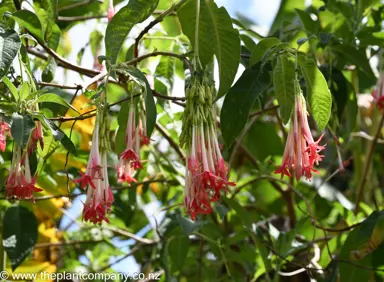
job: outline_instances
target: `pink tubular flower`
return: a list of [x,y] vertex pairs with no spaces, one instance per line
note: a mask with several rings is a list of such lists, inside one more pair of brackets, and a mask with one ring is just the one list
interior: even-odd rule
[[287,139],[283,158],[283,162],[281,166],[275,170],[275,174],[281,174],[281,178],[285,175],[290,177],[294,177],[298,180],[304,175],[308,181],[312,178],[312,172],[317,172],[317,170],[313,167],[322,161],[323,155],[318,154],[326,147],[319,145],[323,135],[315,142],[313,138],[309,127],[305,102],[303,95],[296,95],[295,102],[295,106],[293,116],[291,119],[291,127]]
[[109,186],[107,166],[107,151],[100,154],[99,147],[99,127],[97,123],[93,133],[92,146],[85,174],[81,173],[81,178],[73,180],[75,183],[79,183],[81,188],[87,189],[87,198],[84,205],[83,216],[83,221],[89,221],[95,224],[101,224],[103,221],[110,222],[106,216],[111,209],[111,206],[114,200],[113,194]]
[[193,221],[198,214],[207,214],[212,213],[211,202],[217,201],[220,197],[220,190],[226,191],[227,186],[233,186],[236,184],[228,181],[227,174],[228,170],[221,154],[219,145],[217,139],[216,133],[213,127],[206,124],[202,124],[198,126],[194,125],[192,131],[192,147],[187,151],[186,172],[186,178],[184,203]]
[[10,134],[10,130],[7,124],[3,119],[4,118],[0,116],[0,149],[3,153],[5,151],[6,143],[6,137],[7,131],[9,136]]
[[134,177],[136,170],[143,168],[140,158],[140,146],[149,144],[149,140],[145,133],[145,123],[142,115],[141,114],[138,126],[136,126],[135,117],[136,113],[135,106],[131,103],[129,107],[128,119],[126,133],[126,150],[120,155],[120,159],[118,167],[118,182],[126,182],[129,184],[137,181]]
[[384,73],[380,73],[380,76],[375,87],[372,91],[372,96],[375,102],[380,110],[384,110]]
[[30,199],[34,202],[33,193],[42,191],[42,189],[35,187],[36,183],[37,173],[32,178],[29,162],[29,157],[27,151],[22,157],[22,150],[20,146],[16,145],[15,144],[13,152],[13,157],[11,165],[9,176],[7,180],[6,186],[7,192],[7,198],[26,199]]
[[29,154],[30,154],[37,149],[37,143],[39,142],[41,149],[44,149],[44,136],[42,128],[42,125],[40,121],[37,121],[36,126],[32,131],[31,136],[31,140],[28,144],[28,145],[27,149]]
[[115,15],[116,11],[116,10],[113,5],[113,0],[109,0],[108,12],[107,13],[108,22],[110,22],[113,16]]

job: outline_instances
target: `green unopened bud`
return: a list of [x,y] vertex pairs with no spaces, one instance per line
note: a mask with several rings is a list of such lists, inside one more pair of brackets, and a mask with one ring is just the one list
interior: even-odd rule
[[190,90],[190,96],[191,100],[195,95],[196,91],[196,86],[194,85],[193,84]]
[[205,99],[204,88],[200,87],[199,90],[199,101],[201,104],[205,104]]

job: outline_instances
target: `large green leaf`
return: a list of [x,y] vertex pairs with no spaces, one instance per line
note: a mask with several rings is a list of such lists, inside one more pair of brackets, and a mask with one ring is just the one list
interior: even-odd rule
[[6,210],[3,221],[2,229],[2,237],[3,239],[2,244],[10,260],[12,269],[15,270],[29,255],[32,251],[37,241],[38,233],[38,227],[37,220],[34,214],[26,208],[21,206],[14,206]]
[[182,228],[183,232],[187,235],[188,235],[198,230],[205,224],[206,224],[206,221],[202,221],[194,222],[188,219],[184,218],[179,215],[177,217],[178,224],[179,223]]
[[274,37],[269,37],[271,38],[266,38],[258,42],[258,43],[254,49],[253,48],[250,60],[250,64],[251,66],[255,64],[261,60],[264,56],[271,48],[280,44],[281,43],[279,39]]
[[21,46],[21,42],[19,37],[17,33],[13,30],[0,25],[0,55],[1,53],[0,62],[0,78],[4,76],[7,72],[18,52]]
[[48,40],[51,36],[54,30],[56,24],[57,10],[57,0],[41,0],[42,3],[47,15],[45,37],[46,40],[49,41]]
[[294,63],[288,56],[282,55],[277,58],[277,62],[274,69],[273,74],[273,82],[276,96],[279,103],[280,108],[280,112],[281,118],[284,124],[287,124],[290,118],[292,110],[294,106],[295,94],[295,67]]
[[19,94],[18,90],[14,84],[5,76],[2,79],[3,82],[7,87],[13,96],[16,101],[18,101],[20,97],[19,98]]
[[69,137],[58,127],[56,125],[53,121],[51,121],[44,117],[44,121],[45,123],[49,128],[53,136],[56,141],[60,141],[61,143],[67,151],[73,154],[77,153],[76,152],[76,148],[75,146]]
[[157,6],[159,0],[130,0],[126,6],[125,6],[116,13],[110,22],[107,27],[105,38],[106,55],[110,58],[112,65],[116,62],[119,52],[127,36],[133,27],[135,25],[142,22],[150,16]]
[[[216,56],[219,67],[219,76],[220,84],[218,92],[218,98],[226,93],[231,86],[236,75],[237,69],[240,62],[240,51],[241,47],[239,34],[237,30],[233,28],[233,24],[230,16],[224,7],[219,7],[211,0],[207,1],[201,0],[199,28],[199,56],[203,67],[211,61],[213,54]],[[196,0],[189,0],[178,10],[178,14],[182,27],[183,33],[187,35],[193,47],[195,47]]]
[[36,99],[36,103],[40,103],[47,102],[59,104],[70,108],[75,111],[78,112],[77,109],[67,102],[61,97],[56,94],[51,93],[47,93],[40,96]]
[[168,252],[172,263],[175,267],[177,270],[181,271],[187,258],[190,241],[188,237],[188,236],[183,235],[185,236],[176,236],[171,238],[168,245]]
[[305,11],[299,9],[295,9],[296,12],[299,17],[302,24],[307,32],[308,35],[314,34],[318,34],[317,33],[320,27],[319,22],[312,19],[310,15],[310,14]]
[[116,69],[117,71],[129,76],[137,83],[143,87],[145,91],[144,92],[146,111],[146,118],[147,136],[150,137],[155,127],[157,115],[156,104],[153,95],[152,90],[145,75],[138,69],[132,66],[119,65]]
[[37,39],[42,42],[44,42],[44,37],[41,23],[38,17],[32,12],[28,10],[20,10],[13,13],[12,16],[18,23],[21,26],[25,28]]
[[313,59],[307,59],[303,56],[299,56],[299,64],[305,79],[307,88],[307,97],[309,97],[309,102],[311,110],[313,117],[317,124],[319,131],[323,130],[327,124],[329,120],[331,115],[332,103],[332,97],[328,87],[327,82],[319,69]]
[[233,87],[229,91],[225,98],[221,112],[221,128],[225,144],[228,150],[233,142],[243,129],[246,124],[251,109],[258,96],[262,94],[270,84],[270,77],[267,70],[262,71],[260,70],[261,62],[252,67],[245,70],[242,75]]
[[214,53],[217,59],[219,67],[219,75],[220,85],[218,91],[218,97],[223,96],[230,88],[235,78],[240,61],[240,51],[241,47],[239,34],[237,30],[233,28],[231,18],[225,8],[223,7],[218,8],[216,4],[212,1],[208,1],[208,10],[212,19],[212,32],[211,36],[214,46]]
[[280,6],[277,14],[271,27],[270,32],[271,35],[275,33],[277,30],[281,28],[285,21],[286,22],[290,22],[294,19],[296,15],[295,13],[295,9],[299,9],[303,10],[305,7],[305,0],[283,0],[280,2]]
[[[198,37],[199,39],[199,56],[202,66],[204,67],[211,61],[214,54],[214,47],[212,43],[212,35],[211,31],[212,21],[205,0],[200,0],[200,16]],[[195,36],[196,14],[196,0],[188,0],[178,9],[177,13],[179,20],[181,24],[183,33],[188,37],[191,43],[193,49],[195,49]]]
[[371,77],[375,77],[375,76],[372,71],[369,61],[366,55],[364,50],[359,50],[353,47],[353,46],[343,44],[341,45],[332,46],[332,50],[341,56],[347,59],[349,63],[351,63],[362,70],[366,74]]
[[15,112],[12,116],[12,121],[11,132],[12,136],[17,144],[23,148],[27,145],[31,132],[35,127],[35,123],[34,123],[32,118],[28,115],[21,115]]
[[[372,254],[368,254],[362,258],[356,258],[356,251],[366,248],[370,240],[378,218],[380,217],[382,213],[375,210],[368,218],[364,220],[362,224],[349,233],[347,238],[341,250],[340,255],[340,259],[341,259],[339,267],[340,271],[340,282],[368,281],[370,280],[371,275],[371,271],[362,268],[372,268]],[[347,263],[352,259],[354,264]]]

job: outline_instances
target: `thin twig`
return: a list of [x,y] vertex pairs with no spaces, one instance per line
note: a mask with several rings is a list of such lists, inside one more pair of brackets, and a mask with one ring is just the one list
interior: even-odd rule
[[178,145],[179,144],[176,144],[172,138],[160,124],[156,123],[156,128],[159,132],[169,143],[172,148],[173,148],[183,161],[187,160],[184,154]]
[[34,246],[35,249],[38,248],[52,247],[61,246],[70,246],[84,244],[93,244],[103,242],[106,240],[102,239],[100,240],[91,240],[73,241],[67,241],[53,242],[49,242],[39,243]]
[[162,21],[163,21],[164,18],[170,14],[175,12],[186,0],[180,0],[179,2],[174,4],[168,9],[163,12],[157,17],[152,21],[143,29],[135,40],[134,51],[134,57],[137,58],[139,54],[138,55],[138,50],[140,41],[143,37],[146,34],[156,25]]
[[367,181],[369,169],[370,169],[372,158],[373,157],[377,141],[380,135],[384,122],[384,113],[383,113],[377,129],[377,131],[371,143],[370,149],[366,160],[361,181],[357,189],[358,193],[355,205],[355,209],[354,213],[356,216],[359,211],[359,206],[362,199],[363,194],[365,185]]
[[[75,65],[65,59],[59,55],[54,51],[48,47],[42,42],[38,40],[39,44],[47,51],[47,53],[57,60],[57,65],[67,69],[69,69],[79,73],[90,77],[94,77],[100,73],[99,71],[85,68]],[[32,47],[27,47],[27,52],[40,58],[46,60],[48,60],[48,55]]]
[[52,83],[44,82],[38,82],[39,85],[43,87],[53,87],[62,89],[66,89],[73,90],[82,89],[82,87],[81,85],[77,85],[73,86],[61,84]]
[[114,265],[122,261],[132,255],[138,250],[139,250],[141,246],[142,248],[142,244],[138,244],[127,254],[126,254],[120,258],[113,262],[97,270],[98,273],[101,273],[110,268]]
[[125,63],[128,65],[135,65],[139,62],[143,60],[151,57],[162,56],[167,56],[176,58],[182,61],[189,67],[190,67],[190,63],[187,59],[185,54],[179,54],[172,52],[158,51],[154,51],[156,52],[148,53],[146,54],[135,58]]
[[57,21],[64,22],[70,22],[83,21],[95,19],[102,19],[107,18],[107,15],[92,15],[90,16],[71,16],[73,17],[59,16],[57,17]]
[[[59,12],[72,9],[77,8],[84,6],[86,6],[92,3],[95,0],[89,0],[82,2],[78,2],[68,5],[61,7],[60,7],[56,10]],[[96,1],[100,3],[102,2],[98,1]]]

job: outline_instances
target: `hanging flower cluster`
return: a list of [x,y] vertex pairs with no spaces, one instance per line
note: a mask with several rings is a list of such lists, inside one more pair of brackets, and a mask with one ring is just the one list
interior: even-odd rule
[[9,136],[10,134],[10,130],[7,124],[4,120],[2,116],[0,116],[0,149],[3,153],[5,151],[6,145],[6,140],[7,132]]
[[318,172],[314,167],[319,164],[323,157],[320,153],[325,147],[320,145],[319,144],[323,136],[322,134],[317,141],[314,141],[308,122],[307,115],[306,102],[300,90],[295,99],[294,111],[293,111],[290,123],[290,130],[287,139],[282,164],[279,168],[275,170],[275,174],[281,174],[281,178],[285,175],[290,177],[294,177],[298,180],[304,175],[308,181],[312,178],[312,172]]
[[181,145],[186,147],[187,154],[186,167],[184,204],[193,220],[199,214],[208,214],[212,212],[211,202],[217,201],[220,197],[220,193],[223,189],[225,192],[228,186],[234,186],[234,182],[229,182],[227,177],[228,171],[227,167],[221,153],[217,138],[216,127],[216,115],[213,108],[213,95],[214,91],[213,87],[209,85],[205,76],[192,76],[191,83],[186,90],[186,108],[184,112],[182,132],[180,138]]
[[129,184],[137,181],[134,177],[135,172],[139,169],[143,169],[142,163],[140,159],[140,147],[149,144],[149,139],[146,135],[146,122],[143,110],[138,114],[139,120],[136,125],[136,107],[132,99],[129,103],[129,109],[127,125],[126,130],[126,149],[120,156],[118,168],[118,182],[125,182]]
[[[42,150],[44,145],[44,140],[42,128],[40,120],[38,121],[35,128],[32,130],[31,135],[27,144],[27,150],[25,151],[20,145],[15,142],[13,150],[13,156],[9,176],[6,183],[7,195],[8,198],[25,199],[29,199],[34,200],[33,193],[44,191],[36,186],[37,172],[33,177],[32,175],[30,166],[29,162],[29,158],[37,148],[37,140],[39,140]],[[0,129],[0,139],[1,137],[1,127]]]
[[384,73],[380,73],[380,76],[375,87],[372,91],[372,96],[374,101],[377,105],[380,110],[384,110]]
[[91,149],[87,167],[85,173],[80,172],[81,176],[80,178],[74,180],[75,183],[79,183],[80,187],[87,191],[87,197],[83,211],[83,221],[89,221],[95,224],[100,224],[104,221],[109,222],[107,215],[111,209],[114,198],[112,191],[109,185],[108,174],[107,152],[110,150],[108,136],[109,132],[108,127],[108,113],[103,106],[97,111],[96,124],[93,132]]

